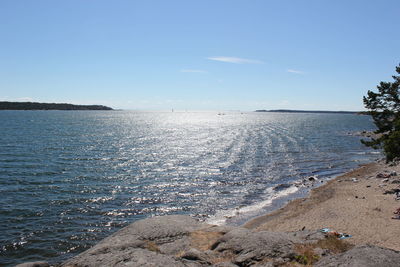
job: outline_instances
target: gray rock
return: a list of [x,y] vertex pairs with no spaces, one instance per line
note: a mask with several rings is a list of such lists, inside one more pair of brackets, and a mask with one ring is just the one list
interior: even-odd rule
[[86,255],[83,257],[77,257],[61,266],[68,267],[92,267],[105,266],[124,267],[128,266],[133,267],[144,267],[169,266],[186,267],[185,264],[169,256],[161,254],[151,251],[144,249],[125,249],[127,250],[115,251],[110,252],[112,253],[108,253],[93,255]]
[[38,261],[34,262],[28,262],[16,265],[15,267],[47,267],[51,266],[46,262],[42,261]]
[[[204,267],[208,266],[221,267],[244,267],[248,266],[261,267],[268,267],[284,265],[293,260],[295,255],[294,245],[300,243],[312,243],[324,238],[324,234],[317,231],[306,230],[288,233],[271,232],[265,231],[256,232],[242,227],[222,226],[213,226],[205,223],[201,223],[188,216],[163,216],[146,219],[136,222],[115,233],[102,241],[92,248],[69,260],[60,266],[65,267],[95,267],[99,266],[130,267],[167,267],[171,266],[178,267]],[[360,246],[339,255],[327,256],[327,252],[322,249],[316,253],[323,257],[315,266],[325,266],[329,267],[338,266],[361,266],[365,267],[380,266],[400,266],[400,252],[373,246]],[[18,265],[18,267],[48,267],[48,263],[37,262]]]
[[252,264],[267,258],[292,258],[295,254],[293,247],[294,243],[300,243],[299,239],[290,234],[285,233],[271,232],[266,231],[254,232],[250,230],[242,228],[237,228],[222,236],[214,248],[217,251],[221,252],[227,250],[231,251],[238,256],[236,256],[233,262],[241,266],[249,266]]
[[400,266],[400,252],[385,248],[369,245],[362,245],[354,248],[346,252],[336,255],[329,256],[322,259],[314,266],[317,267],[374,267],[378,266],[391,267],[396,267]]
[[[159,245],[161,253],[172,255],[176,255],[186,251],[192,246],[193,246],[192,241],[193,241],[189,233],[189,235],[182,236],[181,238],[173,241],[173,242],[162,244]],[[237,227],[227,226],[215,226],[206,224],[202,224],[201,228],[195,228],[195,232],[197,229],[203,233],[211,232],[209,233],[218,233],[221,235],[232,230],[236,228]],[[194,231],[190,232],[193,233]],[[217,239],[216,237],[215,242]]]
[[[211,266],[210,264],[201,262],[188,260],[183,259],[179,261],[183,263],[185,267],[207,267]],[[169,265],[158,265],[156,266],[165,267],[169,267]]]
[[316,230],[301,230],[303,231],[290,232],[287,234],[292,235],[296,238],[301,240],[301,243],[310,243],[317,242],[317,241],[325,239],[325,234],[320,231]]
[[205,263],[209,263],[209,257],[205,253],[193,248],[192,248],[187,251],[184,252],[180,257],[180,258],[193,261],[200,261]]
[[165,243],[161,244],[158,246],[160,250],[161,253],[169,255],[175,255],[180,254],[186,251],[190,248],[191,244],[191,241],[189,236],[182,236],[181,238],[173,241],[169,243]]
[[322,257],[330,254],[330,251],[327,249],[325,249],[319,248],[318,247],[314,249],[314,253],[320,258]]
[[117,232],[117,236],[121,237],[124,235],[138,236],[139,239],[144,240],[156,240],[161,243],[163,242],[167,243],[177,239],[188,234],[188,233],[204,226],[204,224],[200,223],[195,219],[188,216],[176,215],[171,216],[165,216],[155,217],[143,220],[138,221],[128,226]]
[[[177,215],[170,216],[155,217],[138,221],[124,228],[105,239],[92,248],[65,262],[62,266],[86,267],[109,266],[195,266],[191,263],[189,265],[175,259],[169,255],[164,255],[161,249],[163,244],[173,243],[182,240],[181,245],[187,245],[187,235],[192,231],[212,226],[201,223],[191,217]],[[175,252],[170,250],[171,254]]]
[[265,263],[258,263],[254,265],[251,266],[253,267],[275,267],[278,265],[273,263],[275,262],[267,262]]
[[289,264],[287,258],[286,260],[282,258],[275,258],[273,259],[269,259],[268,261],[264,261],[257,263],[253,265],[250,266],[253,267],[274,267],[289,266],[293,266]]
[[224,263],[220,263],[212,265],[214,267],[238,267],[238,265],[228,262],[222,262]]

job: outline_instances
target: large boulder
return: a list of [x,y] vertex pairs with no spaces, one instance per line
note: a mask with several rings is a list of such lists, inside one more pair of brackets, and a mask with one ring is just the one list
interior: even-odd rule
[[[62,267],[86,267],[109,266],[170,266],[194,266],[190,261],[186,265],[184,260],[178,260],[161,252],[160,247],[164,244],[173,243],[181,239],[187,239],[189,233],[207,226],[188,216],[183,216],[178,215],[174,216],[169,216],[155,217],[138,221],[124,228],[105,239],[92,248],[65,262]],[[185,245],[185,240],[181,242]],[[200,262],[196,266],[201,266]]]
[[326,257],[320,260],[314,267],[373,267],[379,266],[390,267],[396,267],[400,266],[400,252],[385,248],[369,245],[362,245],[354,248],[346,252],[339,254]]
[[262,231],[256,232],[243,228],[237,228],[223,235],[214,246],[214,249],[219,252],[230,251],[235,255],[233,262],[241,266],[250,266],[253,264],[266,259],[277,259],[281,258],[289,260],[293,258],[295,255],[293,248],[295,243],[299,243],[302,241],[294,236],[294,235],[286,233]]

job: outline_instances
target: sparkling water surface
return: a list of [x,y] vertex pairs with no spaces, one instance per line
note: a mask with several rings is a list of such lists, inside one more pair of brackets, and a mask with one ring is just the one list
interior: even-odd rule
[[314,114],[215,112],[144,112],[122,111],[0,111],[0,266],[12,266],[23,261],[44,260],[56,263],[83,251],[111,233],[137,220],[156,215],[173,214],[188,214],[213,223],[225,223],[238,224],[269,209],[274,208],[274,200],[286,200],[304,194],[304,190],[291,185],[295,182],[312,175],[327,179],[380,157],[380,153],[363,146],[354,132],[374,129],[370,116],[339,114]]

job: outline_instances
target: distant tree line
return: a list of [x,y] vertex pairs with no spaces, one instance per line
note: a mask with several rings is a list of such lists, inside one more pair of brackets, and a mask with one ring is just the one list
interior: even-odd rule
[[14,102],[0,101],[0,110],[114,110],[111,108],[106,106],[100,105],[77,105],[62,103],[47,103],[25,102]]
[[283,109],[280,109],[276,110],[257,110],[254,112],[262,112],[281,113],[320,113],[337,114],[362,114],[362,112],[350,111],[332,111],[314,110],[293,110]]

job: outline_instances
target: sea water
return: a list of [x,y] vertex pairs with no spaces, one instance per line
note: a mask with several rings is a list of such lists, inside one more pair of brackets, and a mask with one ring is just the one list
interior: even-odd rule
[[298,181],[314,176],[321,182],[381,157],[380,152],[367,148],[360,143],[360,137],[354,134],[359,131],[375,129],[370,116],[346,114],[306,114],[239,112],[145,112],[123,111],[0,111],[0,265],[9,266],[25,261],[42,260],[59,262],[80,253],[111,233],[137,220],[152,216],[171,214],[186,214],[216,224],[239,224],[264,212],[277,208],[291,198],[304,195],[309,188],[293,185]]

